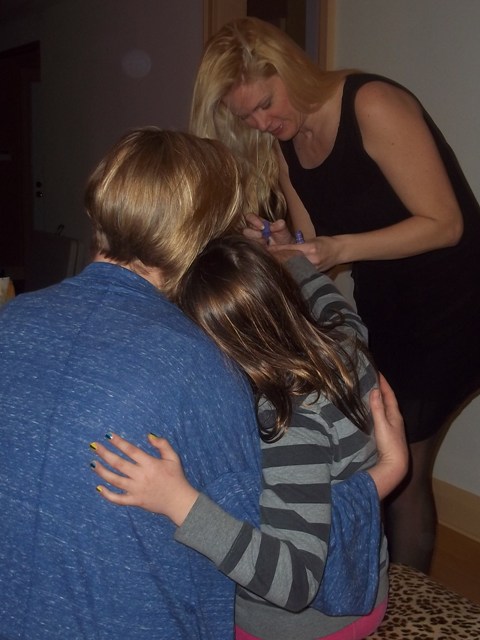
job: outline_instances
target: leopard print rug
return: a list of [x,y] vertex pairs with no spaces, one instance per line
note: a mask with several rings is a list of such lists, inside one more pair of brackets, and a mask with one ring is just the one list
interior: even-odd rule
[[384,620],[376,632],[368,636],[368,640],[480,640],[480,606],[450,591],[417,570],[401,565],[392,564],[390,568],[390,590],[389,603]]

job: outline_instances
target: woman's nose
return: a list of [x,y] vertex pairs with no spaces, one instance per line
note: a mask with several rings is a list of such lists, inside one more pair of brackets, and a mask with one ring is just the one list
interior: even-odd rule
[[252,126],[257,129],[263,132],[268,130],[268,123],[269,119],[267,114],[263,112],[257,112],[251,115],[253,125]]

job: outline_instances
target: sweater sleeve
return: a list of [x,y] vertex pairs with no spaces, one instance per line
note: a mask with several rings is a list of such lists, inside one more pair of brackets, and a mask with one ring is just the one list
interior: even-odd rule
[[327,559],[321,584],[312,606],[325,614],[334,616],[350,614],[365,615],[371,612],[375,604],[379,583],[381,535],[382,531],[381,524],[380,505],[374,481],[366,471],[356,473],[345,481],[335,484],[332,488],[332,520]]
[[303,256],[296,256],[287,261],[285,266],[300,287],[304,298],[308,303],[313,317],[316,321],[325,322],[342,319],[343,323],[342,327],[346,333],[357,336],[366,343],[368,338],[367,329],[359,316],[338,290],[329,276],[319,271]]
[[327,553],[330,525],[330,478],[331,448],[327,431],[317,413],[313,419],[307,412],[296,411],[294,422],[279,442],[265,445],[263,451],[263,467],[264,487],[261,498],[261,530],[236,520],[222,511],[205,496],[201,495],[183,524],[175,533],[175,539],[206,555],[220,570],[246,589],[285,609],[298,612],[307,606],[317,594]]
[[202,493],[183,524],[175,533],[176,540],[198,551],[213,561],[220,570],[241,586],[275,604],[291,611],[298,611],[311,604],[327,615],[363,615],[370,612],[375,602],[378,586],[380,531],[380,514],[378,497],[374,483],[367,473],[359,472],[343,482],[330,485],[329,459],[326,453],[330,448],[326,435],[319,438],[317,427],[310,433],[308,416],[302,416],[295,428],[291,428],[278,444],[264,446],[264,488],[261,498],[261,530],[233,518]]

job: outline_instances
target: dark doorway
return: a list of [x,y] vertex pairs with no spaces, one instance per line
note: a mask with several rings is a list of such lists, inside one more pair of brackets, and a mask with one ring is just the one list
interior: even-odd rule
[[[33,88],[40,82],[40,46],[38,41],[30,44],[0,53],[0,274],[11,277],[18,293],[23,291],[25,276],[25,266],[29,244],[34,225],[33,216],[35,189],[32,173],[32,99]],[[41,198],[41,185],[38,184],[36,193]]]
[[256,17],[273,24],[286,32],[300,47],[305,48],[306,40],[306,0],[247,0],[247,15]]

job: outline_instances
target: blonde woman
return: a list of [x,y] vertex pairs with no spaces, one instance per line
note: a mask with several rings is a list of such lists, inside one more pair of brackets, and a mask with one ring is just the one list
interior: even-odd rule
[[[250,210],[262,217],[250,216],[249,237],[261,240],[262,218],[275,219],[285,217],[292,232],[301,229],[306,241],[299,249],[322,271],[341,264],[353,263],[354,294],[358,310],[369,331],[369,345],[378,366],[394,388],[404,417],[411,455],[409,476],[386,505],[387,528],[392,559],[428,571],[434,541],[436,520],[430,473],[439,433],[451,415],[480,385],[480,342],[477,338],[480,315],[479,207],[449,146],[418,100],[407,90],[387,78],[345,70],[323,73],[284,32],[255,18],[244,18],[224,26],[207,44],[197,75],[191,113],[191,130],[200,135],[220,139],[239,156],[248,184]],[[273,235],[285,229],[283,219],[272,224]]]

